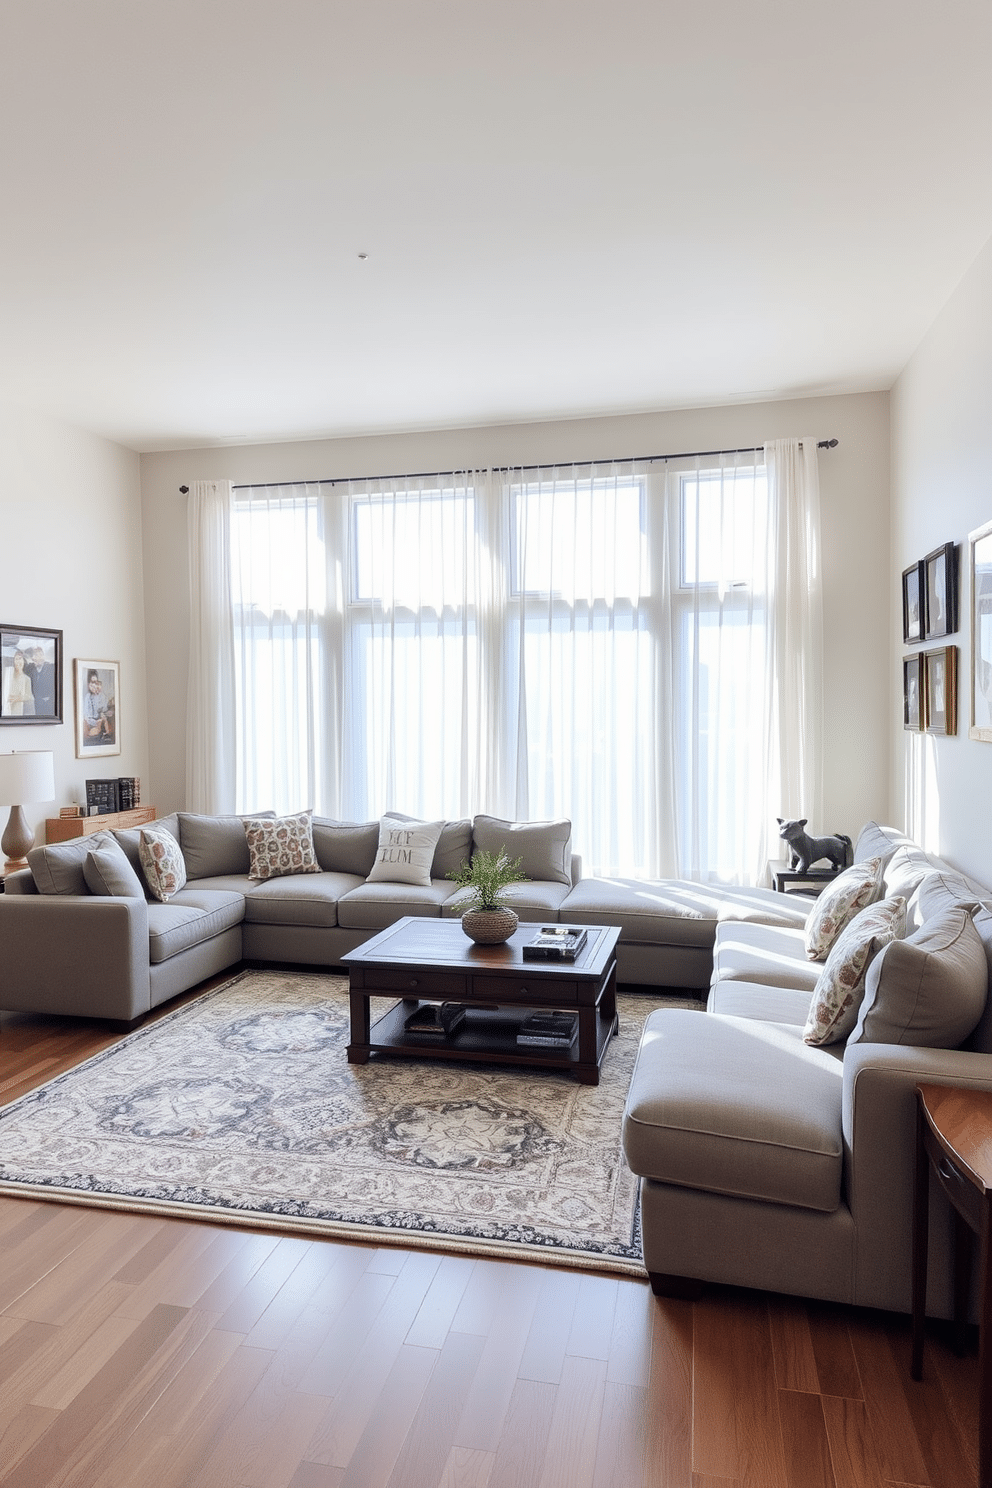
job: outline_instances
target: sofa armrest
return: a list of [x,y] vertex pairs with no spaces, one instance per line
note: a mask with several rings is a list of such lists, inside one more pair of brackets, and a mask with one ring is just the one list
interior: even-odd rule
[[582,877],[583,868],[581,855],[572,852],[570,863],[570,869],[571,883],[573,887],[579,883]]
[[3,893],[0,897],[0,1009],[104,1018],[130,1022],[150,1009],[148,906],[143,898]]
[[[915,1086],[920,1082],[943,1083],[992,1090],[992,1055],[958,1050],[938,1050],[866,1043],[849,1046],[844,1057],[843,1127],[846,1197],[857,1227],[858,1247],[855,1262],[859,1291],[885,1274],[892,1289],[894,1307],[907,1311],[910,1303],[911,1240],[916,1130]],[[947,1287],[946,1236],[935,1235],[933,1277],[938,1294]]]

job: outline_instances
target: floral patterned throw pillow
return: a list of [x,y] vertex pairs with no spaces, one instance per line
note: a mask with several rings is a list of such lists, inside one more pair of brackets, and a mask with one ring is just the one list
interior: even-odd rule
[[139,844],[139,859],[145,879],[154,898],[165,903],[186,884],[185,863],[179,843],[173,835],[164,828],[141,828]]
[[277,818],[245,818],[244,823],[250,859],[249,877],[256,881],[264,881],[273,877],[316,872],[321,872],[315,853],[312,832],[312,813],[308,810],[287,817]]
[[842,931],[828,957],[814,991],[803,1035],[806,1044],[823,1045],[845,1039],[855,1027],[865,992],[865,978],[873,958],[886,944],[904,935],[906,924],[906,900],[899,895],[864,908]]
[[856,915],[879,897],[882,887],[883,861],[882,857],[874,857],[845,870],[827,886],[818,898],[806,921],[806,952],[809,959],[817,961],[825,960],[841,932]]

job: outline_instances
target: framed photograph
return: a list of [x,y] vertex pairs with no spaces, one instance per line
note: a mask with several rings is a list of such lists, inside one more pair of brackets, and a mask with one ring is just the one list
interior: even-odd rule
[[920,561],[903,571],[902,580],[903,637],[905,643],[920,642],[923,637],[925,565]]
[[119,663],[110,661],[91,661],[74,659],[74,676],[76,741],[76,757],[85,758],[121,754],[119,731]]
[[923,709],[921,677],[921,659],[920,652],[903,658],[903,726],[905,730],[920,731],[923,726]]
[[948,543],[928,555],[923,561],[925,574],[924,603],[925,626],[924,637],[929,640],[952,634],[958,630],[958,550],[956,544]]
[[922,667],[922,687],[924,707],[924,726],[927,732],[944,735],[955,735],[957,731],[957,668],[958,648],[954,645],[921,653]]
[[63,668],[61,631],[3,624],[0,628],[0,725],[59,724],[63,722]]
[[971,700],[969,738],[992,743],[992,521],[969,534],[969,555],[971,614]]

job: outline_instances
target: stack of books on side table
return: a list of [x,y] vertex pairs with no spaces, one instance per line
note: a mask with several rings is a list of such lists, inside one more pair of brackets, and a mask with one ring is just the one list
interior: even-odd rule
[[536,1010],[528,1015],[521,1024],[517,1036],[517,1044],[523,1046],[568,1048],[575,1042],[578,1032],[578,1019],[575,1013],[559,1010]]
[[453,1035],[465,1020],[466,1010],[463,1005],[451,1002],[441,1004],[425,1004],[417,1008],[405,1020],[405,1029],[410,1035],[437,1040],[443,1040]]

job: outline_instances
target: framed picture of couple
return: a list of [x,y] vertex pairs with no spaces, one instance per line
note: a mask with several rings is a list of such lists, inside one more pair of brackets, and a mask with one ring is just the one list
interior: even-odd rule
[[63,690],[62,631],[0,624],[0,726],[59,724],[63,722]]
[[76,733],[76,757],[84,758],[121,754],[119,727],[120,671],[119,662],[98,660],[92,661],[75,659],[74,666],[75,715]]

